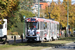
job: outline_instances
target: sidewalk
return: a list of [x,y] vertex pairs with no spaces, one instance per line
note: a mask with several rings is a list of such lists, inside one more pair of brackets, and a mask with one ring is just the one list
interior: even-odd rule
[[[22,41],[21,42],[22,38],[21,40],[20,35],[12,35],[8,35],[7,38],[8,43],[10,44],[17,43],[21,43]],[[25,42],[25,38],[24,37],[23,42]],[[17,36],[15,37],[13,36]],[[15,38],[15,40],[13,39]]]
[[72,43],[67,43],[60,46],[56,46],[43,49],[40,50],[49,50],[55,48],[61,47],[62,46],[69,45],[75,42],[70,42]]

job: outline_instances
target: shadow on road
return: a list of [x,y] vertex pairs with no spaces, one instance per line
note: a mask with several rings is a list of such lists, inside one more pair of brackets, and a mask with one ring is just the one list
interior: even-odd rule
[[[20,46],[28,46],[37,47],[41,46],[42,47],[49,47],[58,46],[62,46],[64,44],[55,44],[43,42],[44,43],[38,42],[26,42],[26,41],[22,43],[17,43],[17,42],[9,45]],[[19,41],[18,39],[17,41]]]
[[71,41],[75,41],[75,37],[67,37],[65,38],[61,38],[58,40],[62,40]]

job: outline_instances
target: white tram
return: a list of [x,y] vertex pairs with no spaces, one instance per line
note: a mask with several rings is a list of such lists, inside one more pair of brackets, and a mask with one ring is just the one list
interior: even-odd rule
[[26,39],[29,41],[34,41],[32,40],[39,41],[47,41],[54,40],[58,39],[59,35],[59,22],[52,20],[43,18],[39,18],[33,17],[31,18],[26,18],[25,23],[26,23],[25,26],[25,31]]

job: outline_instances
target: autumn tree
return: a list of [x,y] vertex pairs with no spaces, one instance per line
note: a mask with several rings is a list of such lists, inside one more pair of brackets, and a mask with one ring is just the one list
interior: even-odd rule
[[10,12],[14,11],[12,10],[17,10],[18,2],[18,0],[0,0],[0,18],[9,16]]
[[75,11],[75,5],[71,5],[69,9],[70,9],[69,12],[69,23],[72,28],[73,28],[75,21],[75,14],[74,16],[75,12],[74,9]]
[[18,2],[19,4],[18,0],[0,0],[0,19],[2,19],[0,22],[2,25],[3,21],[4,18],[7,18],[13,15],[13,11],[17,10],[18,6]]
[[[69,1],[69,18],[68,22],[69,20],[69,24],[72,28],[73,27],[75,19],[75,14],[74,16],[75,12],[74,9],[75,11],[75,5],[71,3],[73,2],[71,0],[67,1],[69,0],[64,0],[63,3],[66,13],[65,15],[67,18],[67,4]],[[67,19],[66,18],[66,20],[67,20]]]
[[25,14],[26,18],[35,16],[33,13],[27,10],[19,10],[21,11],[16,11],[18,12],[14,13],[14,17],[10,17],[9,20],[10,22],[8,24],[8,29],[12,31],[12,32],[16,32],[16,31],[21,35],[23,32],[23,24],[24,20],[23,17]]
[[[47,16],[46,18],[49,18],[49,13],[48,13],[50,10],[50,16],[51,18],[57,20],[55,21],[59,21],[59,23],[63,26],[61,27],[66,27],[67,25],[67,2],[68,4],[67,0],[63,0],[63,3],[61,4],[60,0],[58,0],[58,5],[57,2],[53,2],[52,0],[52,4],[51,2],[50,7],[47,7],[45,12]],[[75,7],[74,3],[73,5],[71,1],[72,0],[69,0],[69,24],[73,27],[75,19],[75,14],[74,16],[75,12],[74,10],[75,10],[74,6]]]
[[54,2],[52,2],[49,7],[47,7],[45,12],[47,15],[46,19],[47,18],[49,18],[49,12],[50,14],[51,19],[53,19],[57,21],[61,20],[59,19],[60,17],[60,7]]
[[20,5],[20,10],[22,10],[22,9],[31,11],[31,7],[33,6],[33,0],[19,0],[20,2],[19,7]]

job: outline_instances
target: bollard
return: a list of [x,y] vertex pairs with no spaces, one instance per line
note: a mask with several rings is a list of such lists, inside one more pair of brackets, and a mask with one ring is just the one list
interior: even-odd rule
[[21,42],[23,42],[23,35],[21,35]]
[[16,43],[16,36],[14,36],[14,43]]

